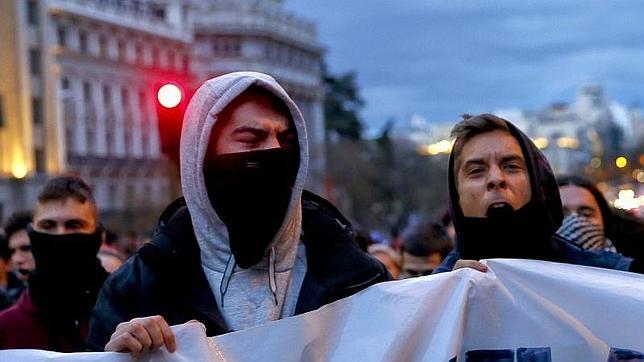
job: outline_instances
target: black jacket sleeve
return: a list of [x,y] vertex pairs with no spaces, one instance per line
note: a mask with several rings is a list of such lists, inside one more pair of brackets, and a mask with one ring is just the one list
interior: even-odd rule
[[128,321],[133,318],[142,316],[139,306],[139,299],[138,294],[143,289],[141,281],[142,269],[148,269],[138,256],[131,258],[107,279],[100,291],[90,321],[87,343],[87,348],[93,351],[104,351],[104,347],[109,341],[111,336],[120,322]]

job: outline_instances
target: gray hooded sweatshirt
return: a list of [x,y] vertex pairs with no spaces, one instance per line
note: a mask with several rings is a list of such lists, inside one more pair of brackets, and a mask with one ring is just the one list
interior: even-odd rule
[[[308,163],[308,148],[305,125],[300,110],[279,84],[271,76],[253,72],[236,72],[210,79],[197,90],[189,104],[184,119],[180,147],[180,164],[182,188],[201,253],[201,264],[219,308],[230,330],[244,329],[293,315],[306,270],[306,258],[304,246],[300,241],[302,212],[301,199]],[[299,141],[300,164],[287,211],[282,224],[268,248],[262,261],[247,270],[237,267],[230,248],[227,228],[215,211],[209,200],[202,170],[211,132],[221,110],[252,85],[261,86],[278,96],[289,108]]]

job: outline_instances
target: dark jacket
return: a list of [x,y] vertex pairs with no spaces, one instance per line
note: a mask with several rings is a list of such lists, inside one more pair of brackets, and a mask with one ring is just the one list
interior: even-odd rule
[[25,283],[19,280],[17,276],[12,272],[8,272],[8,285],[6,289],[0,288],[0,311],[7,309],[17,301],[25,289]]
[[[47,313],[35,303],[30,289],[26,289],[15,304],[0,313],[0,349],[41,349],[62,352],[81,352],[86,350],[85,341],[88,335],[89,311],[77,321],[58,320],[57,318],[60,314]],[[103,280],[108,276],[101,267],[97,276],[98,280],[96,284],[87,291],[88,298],[96,298],[99,287]],[[55,299],[58,296],[50,296]]]
[[[558,235],[554,235],[552,239],[553,244],[557,246],[557,250],[561,251],[561,262],[580,265],[599,267],[625,271],[632,271],[639,272],[631,269],[633,259],[621,255],[616,253],[601,251],[593,251],[585,250]],[[456,263],[460,258],[458,250],[454,249],[444,259],[439,267],[434,270],[433,274],[451,271]]]
[[[554,234],[563,221],[563,210],[556,180],[547,160],[530,139],[513,124],[507,122],[513,137],[518,141],[524,156],[531,186],[531,196],[530,205],[534,219],[529,223],[527,230],[521,230],[517,232],[516,237],[517,242],[516,249],[509,254],[514,253],[518,256],[504,255],[502,257],[512,257],[538,259],[623,270],[633,270],[632,259],[613,253],[601,251],[587,251]],[[455,161],[453,152],[449,160],[448,184],[450,199],[450,210],[456,233],[456,249],[447,256],[441,265],[433,273],[450,271],[463,252],[465,246],[482,242],[478,234],[465,230],[465,218],[460,208],[454,168]],[[528,249],[536,244],[540,244],[537,248]],[[500,249],[499,254],[504,254]],[[507,227],[512,228],[512,224]]]
[[[180,324],[195,319],[205,324],[208,336],[220,335],[229,331],[218,308],[201,265],[199,247],[193,231],[190,215],[183,199],[178,199],[169,206],[160,218],[159,228],[152,242],[143,247],[106,281],[101,291],[91,320],[88,347],[101,352],[119,323],[138,317],[162,315],[170,325]],[[307,260],[307,269],[297,302],[295,315],[314,310],[324,305],[351,295],[376,283],[389,280],[389,275],[384,266],[361,251],[353,239],[354,234],[350,224],[335,207],[322,198],[305,191],[302,198],[303,220],[303,242],[306,248]]]

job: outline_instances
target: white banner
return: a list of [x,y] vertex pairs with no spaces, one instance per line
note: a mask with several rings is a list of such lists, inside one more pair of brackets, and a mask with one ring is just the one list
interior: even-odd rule
[[[178,350],[174,355],[163,350],[139,360],[170,361],[473,361],[644,361],[640,353],[644,351],[644,275],[587,267],[538,261],[497,259],[487,261],[490,271],[483,273],[468,269],[432,276],[378,284],[356,295],[329,305],[310,313],[274,322],[255,328],[206,339],[202,325],[192,324],[173,327],[178,338]],[[93,353],[63,354],[33,350],[0,351],[0,361],[129,361],[128,355],[113,353]]]

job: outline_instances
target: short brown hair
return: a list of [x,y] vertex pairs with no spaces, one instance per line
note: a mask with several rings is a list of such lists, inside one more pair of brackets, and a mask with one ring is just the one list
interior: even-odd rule
[[506,120],[492,114],[485,113],[474,116],[467,114],[462,115],[463,119],[453,127],[450,136],[455,138],[452,153],[456,170],[458,168],[458,164],[457,160],[465,144],[472,138],[477,135],[498,130],[512,134]]
[[91,204],[97,209],[96,201],[95,200],[90,187],[86,184],[84,180],[77,176],[71,175],[63,175],[50,179],[45,185],[38,196],[38,202],[43,203],[53,201],[63,201],[71,198],[81,203],[89,202]]

